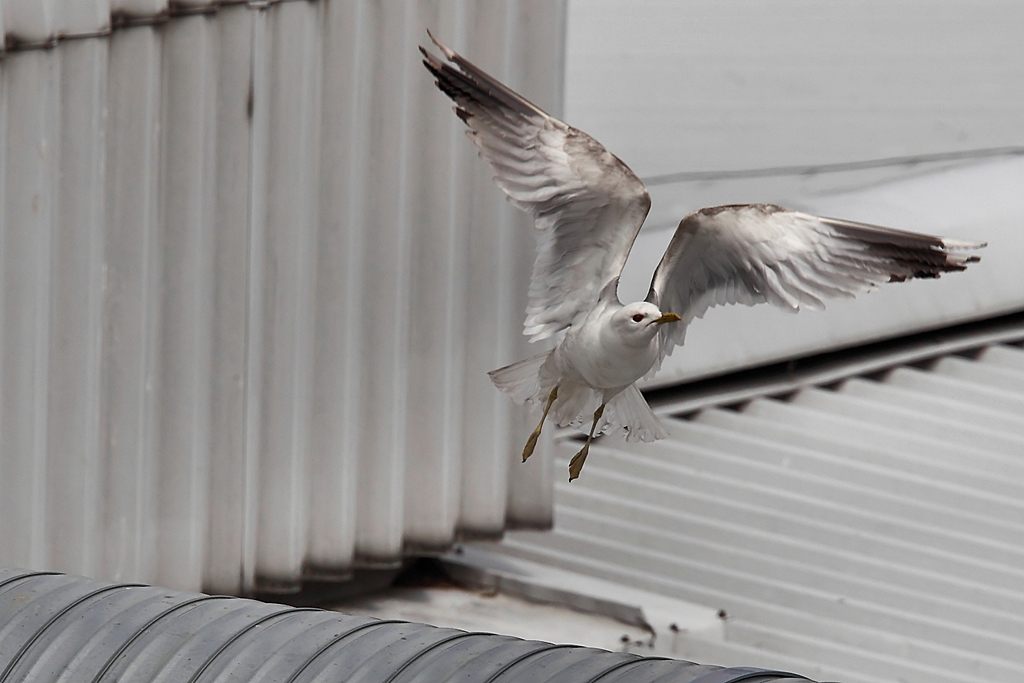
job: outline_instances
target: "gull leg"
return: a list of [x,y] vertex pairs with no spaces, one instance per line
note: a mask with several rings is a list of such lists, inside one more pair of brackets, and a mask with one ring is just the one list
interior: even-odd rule
[[596,426],[603,414],[605,404],[601,404],[594,414],[591,430],[583,447],[572,459],[569,466],[569,482],[579,477],[589,451],[590,445],[592,441]]
[[528,439],[523,451],[522,458],[524,463],[531,456],[534,451],[544,423],[554,401],[557,397],[558,386],[556,385],[551,391],[547,400],[540,422]]

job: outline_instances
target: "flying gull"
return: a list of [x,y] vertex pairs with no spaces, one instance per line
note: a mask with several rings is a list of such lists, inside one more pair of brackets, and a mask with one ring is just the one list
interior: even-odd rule
[[466,133],[495,174],[494,180],[514,205],[534,216],[538,251],[530,283],[524,333],[533,342],[555,336],[555,349],[490,372],[492,382],[516,402],[542,406],[541,420],[525,444],[523,461],[531,455],[548,416],[560,426],[590,427],[586,441],[569,465],[569,481],[579,476],[595,434],[622,431],[628,440],[654,441],[667,435],[635,384],[654,374],[674,347],[683,343],[687,325],[713,305],[770,303],[791,311],[823,308],[824,298],[847,298],[874,289],[879,283],[939,277],[942,272],[963,270],[979,257],[965,253],[984,245],[806,214],[769,204],[731,205],[700,209],[682,219],[654,275],[646,300],[623,305],[617,298],[618,278],[652,202],[644,185],[626,165],[587,134],[552,117],[427,33],[448,62],[420,48],[439,89],[455,102],[455,113],[468,127]]

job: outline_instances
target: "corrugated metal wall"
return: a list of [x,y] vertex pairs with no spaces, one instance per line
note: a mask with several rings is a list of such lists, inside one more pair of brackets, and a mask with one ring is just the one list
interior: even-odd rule
[[520,326],[534,239],[527,219],[502,201],[421,65],[416,50],[428,27],[555,112],[561,100],[564,1],[334,0],[284,2],[2,1],[5,44],[0,77],[0,562],[192,589],[234,592],[260,587],[294,588],[304,576],[344,577],[356,566],[394,565],[406,551],[443,550],[458,534],[494,536],[508,525],[544,526],[550,519],[550,478],[542,461],[514,469],[509,434],[526,430],[484,373],[523,354]]
[[[859,366],[872,372],[838,381],[835,372],[822,373],[822,385],[797,388],[782,382],[768,395],[721,395],[727,404],[699,409],[669,402],[661,407],[671,437],[654,445],[628,444],[603,438],[596,442],[580,480],[556,488],[556,525],[552,533],[513,532],[499,546],[504,552],[724,610],[725,640],[682,634],[672,655],[723,664],[780,667],[846,683],[959,683],[973,681],[1016,683],[1024,679],[1024,341],[1024,322],[1016,321],[988,337],[1005,343],[983,343],[889,367],[874,361]],[[580,447],[576,439],[559,441],[561,465]]]

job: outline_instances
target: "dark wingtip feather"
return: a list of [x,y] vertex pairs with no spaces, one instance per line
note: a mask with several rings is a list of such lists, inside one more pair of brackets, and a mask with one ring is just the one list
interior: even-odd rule
[[437,39],[428,28],[426,31],[427,35],[434,44],[446,57],[449,61],[454,61],[457,56],[455,52]]
[[460,104],[459,97],[474,102],[482,107],[513,112],[527,116],[548,116],[541,109],[442,43],[428,30],[428,36],[451,64],[444,62],[420,46],[421,51],[425,57],[424,65],[437,79],[437,85],[447,95]]
[[890,275],[890,282],[901,282],[911,279],[932,279],[940,277],[942,273],[966,270],[967,264],[979,262],[980,256],[961,253],[982,248],[987,244],[949,239],[838,219],[822,218],[821,221],[839,233],[863,244],[869,254],[890,262],[894,271]]

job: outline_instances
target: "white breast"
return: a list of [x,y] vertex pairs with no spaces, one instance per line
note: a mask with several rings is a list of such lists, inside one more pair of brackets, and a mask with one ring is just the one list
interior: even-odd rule
[[606,316],[594,316],[579,327],[570,329],[558,347],[557,353],[562,364],[571,366],[589,386],[600,389],[610,389],[626,387],[642,377],[649,371],[657,357],[658,347],[657,334],[646,347],[627,346],[609,327]]

